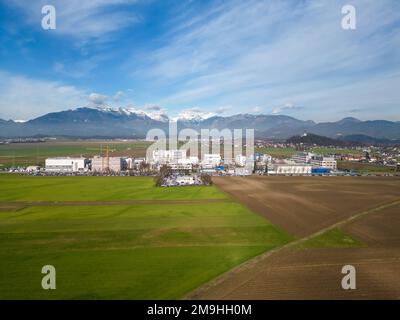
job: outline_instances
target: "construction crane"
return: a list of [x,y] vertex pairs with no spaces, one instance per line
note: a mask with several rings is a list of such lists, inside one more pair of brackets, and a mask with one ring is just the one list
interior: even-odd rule
[[[100,154],[102,158],[102,171],[110,171],[110,152],[113,152],[117,150],[115,149],[109,149],[111,148],[107,145],[105,148],[105,152],[106,154],[104,158],[103,151],[103,145],[101,145],[100,148],[90,148],[86,149],[89,150],[93,151],[96,150],[100,150]],[[106,162],[106,167],[105,164],[105,160]]]

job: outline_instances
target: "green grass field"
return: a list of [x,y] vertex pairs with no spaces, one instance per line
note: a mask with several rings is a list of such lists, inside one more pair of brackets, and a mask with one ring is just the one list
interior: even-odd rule
[[[256,148],[255,152],[265,153],[270,155],[275,158],[289,158],[296,154],[299,151],[294,148],[290,147],[281,147],[277,148],[273,147],[266,147],[262,148]],[[342,148],[315,147],[307,149],[307,151],[323,155],[332,155],[336,154],[351,155],[361,155],[365,153],[361,150]]]
[[223,199],[227,197],[214,187],[207,188],[198,186],[183,188],[155,188],[153,178],[149,177],[107,177],[95,176],[91,177],[81,176],[74,177],[30,176],[22,176],[4,174],[0,176],[0,201],[100,201],[123,200],[158,200],[211,199]]
[[353,162],[345,161],[338,161],[338,169],[343,170],[351,170],[359,173],[378,174],[391,174],[400,173],[400,172],[396,171],[397,170],[396,166],[389,166],[377,165],[366,163]]
[[268,154],[275,158],[281,158],[279,159],[285,158],[289,158],[296,154],[297,152],[295,148],[288,147],[284,148],[264,147],[262,148],[257,148],[256,147],[255,152]]
[[338,154],[345,155],[360,156],[365,154],[365,152],[364,151],[359,149],[339,148],[318,147],[312,147],[309,151],[317,154],[326,155],[333,155]]
[[362,242],[346,234],[339,228],[334,228],[323,233],[310,239],[309,239],[297,246],[297,248],[301,249],[316,248],[343,248],[360,247],[364,245]]
[[[248,259],[291,240],[290,236],[267,221],[229,198],[214,187],[154,188],[152,178],[134,177],[29,177],[0,175],[0,299],[177,299],[206,282]],[[45,265],[54,265],[57,273],[57,290],[43,290],[41,286],[41,268]],[[4,209],[10,201],[71,201],[71,205],[27,205],[15,211]],[[114,203],[119,200],[150,200],[158,200],[153,203],[126,205]],[[102,204],[72,205],[74,201],[114,201],[113,205]],[[171,200],[167,204],[162,200]]]

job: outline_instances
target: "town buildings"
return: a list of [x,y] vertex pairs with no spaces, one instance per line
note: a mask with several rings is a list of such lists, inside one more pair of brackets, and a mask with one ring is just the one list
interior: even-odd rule
[[[337,160],[332,156],[324,156],[306,152],[300,152],[289,159],[275,159],[268,154],[256,153],[252,156],[236,155],[235,158],[223,159],[220,154],[216,153],[204,154],[201,161],[195,156],[187,156],[186,150],[154,150],[151,159],[142,158],[124,157],[108,157],[96,156],[90,159],[63,157],[46,159],[46,172],[71,172],[118,173],[122,172],[132,174],[155,174],[160,171],[163,166],[166,166],[178,175],[188,175],[198,173],[214,175],[235,175],[246,176],[254,174],[265,175],[296,175],[329,174],[337,170]],[[184,184],[191,184],[187,180]]]
[[91,170],[97,172],[111,171],[112,172],[119,172],[125,169],[126,167],[124,159],[120,157],[103,157],[97,156],[91,159]]
[[329,157],[321,156],[315,156],[315,155],[311,158],[310,163],[314,168],[325,168],[333,170],[336,170],[337,168],[337,162],[333,156]]
[[268,175],[311,175],[312,171],[312,166],[308,164],[291,163],[281,162],[279,163],[272,163],[268,165]]
[[59,157],[58,157],[54,158],[47,158],[45,161],[45,167],[46,171],[53,172],[76,172],[83,171],[87,170],[87,160],[84,158]]

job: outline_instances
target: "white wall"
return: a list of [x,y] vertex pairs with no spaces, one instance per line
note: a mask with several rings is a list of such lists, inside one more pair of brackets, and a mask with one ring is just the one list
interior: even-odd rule
[[63,172],[72,172],[83,171],[85,168],[85,158],[69,158],[65,157],[67,158],[49,158],[45,160],[46,171]]

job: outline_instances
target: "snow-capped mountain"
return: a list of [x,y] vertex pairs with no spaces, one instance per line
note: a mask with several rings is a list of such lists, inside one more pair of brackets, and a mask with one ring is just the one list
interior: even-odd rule
[[182,111],[178,116],[173,119],[176,121],[181,121],[196,122],[200,122],[207,119],[212,117],[216,114],[211,112],[206,112],[193,108],[195,109],[190,109]]
[[[51,113],[42,116],[22,123],[0,120],[0,137],[21,137],[44,136],[88,137],[125,138],[144,138],[150,129],[160,128],[168,135],[168,117],[161,108],[155,107],[144,110],[139,110],[135,108],[113,108],[109,107],[95,108],[82,107],[77,109]],[[269,138],[288,138],[295,135],[300,135],[305,132],[333,138],[344,137],[350,135],[361,135],[384,139],[400,139],[400,122],[394,122],[381,120],[363,121],[353,118],[345,118],[336,122],[315,123],[314,121],[305,121],[282,115],[263,115],[241,114],[224,117],[196,112],[181,113],[178,117],[178,130],[185,128],[192,128],[196,130],[207,128],[226,129],[254,129],[256,137]]]
[[106,112],[123,115],[130,116],[134,115],[138,117],[149,118],[153,120],[164,122],[168,122],[169,118],[167,114],[165,114],[162,110],[160,111],[147,111],[139,109],[137,109],[133,107],[122,108],[122,107],[117,108],[113,108],[108,106],[101,106],[103,107],[99,107],[93,108],[102,112]]

